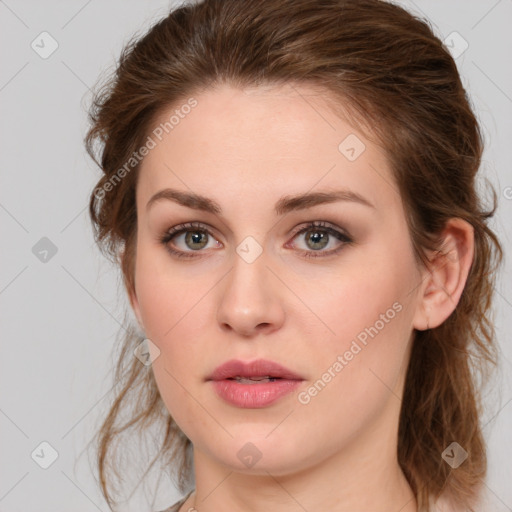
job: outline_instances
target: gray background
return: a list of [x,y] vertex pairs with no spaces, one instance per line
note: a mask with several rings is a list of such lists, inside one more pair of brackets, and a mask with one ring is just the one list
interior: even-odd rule
[[[166,1],[76,0],[70,1],[0,0],[0,109],[1,164],[0,217],[2,232],[0,279],[0,302],[2,310],[2,356],[0,360],[0,414],[1,446],[0,511],[108,511],[91,468],[93,460],[84,451],[112,396],[113,347],[127,305],[116,269],[104,260],[95,246],[87,213],[88,194],[100,173],[85,153],[82,143],[87,127],[86,110],[91,97],[90,90],[102,73],[111,69],[124,43],[136,32],[142,33],[174,4]],[[499,193],[499,209],[492,223],[508,253],[511,247],[512,187],[511,159],[512,131],[512,73],[510,68],[512,0],[430,1],[401,2],[418,15],[429,18],[438,36],[451,42],[454,52],[467,48],[456,60],[487,140],[482,171]],[[512,446],[510,430],[512,416],[511,349],[510,340],[512,311],[511,266],[507,260],[497,285],[496,326],[502,352],[500,372],[486,398],[486,437],[490,448],[489,511],[512,511]],[[171,481],[163,478],[156,493],[156,474],[148,493],[157,497],[151,506],[138,491],[124,510],[158,510],[180,498]],[[52,39],[40,33],[47,31],[59,46],[47,59],[40,56],[51,49]],[[59,456],[46,470],[40,466],[50,462],[53,449]],[[58,252],[42,253],[49,245],[48,238]]]

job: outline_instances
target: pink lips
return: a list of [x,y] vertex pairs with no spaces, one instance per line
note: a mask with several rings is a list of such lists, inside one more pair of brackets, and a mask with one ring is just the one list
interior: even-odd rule
[[207,380],[211,382],[218,395],[227,402],[240,408],[261,408],[271,404],[295,389],[304,379],[290,370],[274,362],[261,359],[248,363],[238,360],[230,360],[218,367]]

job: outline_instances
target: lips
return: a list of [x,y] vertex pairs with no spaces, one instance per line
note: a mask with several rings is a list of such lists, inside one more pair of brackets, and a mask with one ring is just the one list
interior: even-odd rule
[[261,359],[246,363],[240,360],[230,360],[215,369],[207,380],[219,381],[228,379],[261,382],[272,382],[277,379],[296,380],[304,380],[301,376],[281,365],[271,361]]
[[248,363],[238,360],[230,360],[217,368],[208,379],[217,395],[225,402],[235,407],[257,409],[267,407],[277,402],[294,391],[302,384],[303,378],[294,372],[274,362],[265,360],[258,360]]

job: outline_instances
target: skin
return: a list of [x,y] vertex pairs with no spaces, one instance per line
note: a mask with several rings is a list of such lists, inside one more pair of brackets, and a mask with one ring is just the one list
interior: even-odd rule
[[[451,314],[460,298],[473,257],[473,230],[461,219],[452,219],[443,231],[447,256],[439,255],[428,270],[419,267],[414,258],[403,207],[383,151],[328,108],[318,93],[303,86],[238,90],[226,85],[195,95],[198,105],[143,158],[137,189],[138,232],[134,290],[128,290],[132,307],[145,334],[161,352],[153,362],[154,376],[169,413],[193,443],[196,490],[180,510],[290,511],[303,510],[415,512],[417,507],[414,497],[396,458],[398,423],[404,379],[414,331],[438,326]],[[241,409],[223,402],[205,379],[223,362],[235,358],[247,361],[263,358],[278,362],[304,377],[299,390],[262,409]],[[298,393],[311,387],[350,347],[352,341],[398,301],[402,308],[307,404],[299,403]],[[345,188],[364,196],[374,207],[344,200],[276,216],[274,205],[283,196]],[[183,233],[167,244],[196,256],[183,260],[169,254],[160,239],[171,227],[194,220],[208,226],[207,245],[197,250],[197,240],[187,242]],[[148,199],[165,187],[207,196],[221,205],[221,215],[195,210],[170,200],[157,201],[147,210]],[[344,244],[331,235],[327,246],[318,250],[305,233],[294,234],[310,221],[325,221],[340,231],[348,232],[353,242]],[[354,161],[349,161],[337,147],[351,133],[367,147]],[[235,250],[248,235],[255,239],[263,252],[250,264]],[[236,455],[250,441],[261,451],[261,459],[249,469]],[[339,253],[309,259],[302,256],[306,251],[317,254],[342,247]],[[156,123],[170,118],[174,105]]]

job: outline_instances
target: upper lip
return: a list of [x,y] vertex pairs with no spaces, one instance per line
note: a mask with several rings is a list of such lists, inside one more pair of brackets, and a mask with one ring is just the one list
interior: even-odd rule
[[291,380],[303,380],[303,378],[282,365],[268,360],[261,359],[250,362],[246,362],[239,360],[230,360],[217,367],[207,380],[212,380],[216,381],[238,377],[248,378],[255,377],[267,377],[281,378]]

